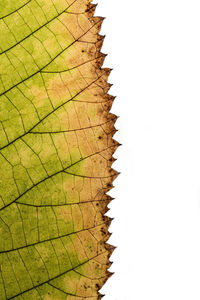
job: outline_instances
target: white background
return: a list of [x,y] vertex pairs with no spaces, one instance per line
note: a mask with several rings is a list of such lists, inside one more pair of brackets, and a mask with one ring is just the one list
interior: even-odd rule
[[128,0],[124,1],[116,0],[100,0],[95,14],[107,17],[100,32],[107,35],[102,51],[108,54],[104,66],[114,68],[109,81],[114,84],[109,93],[117,96],[112,111],[121,116],[115,126],[120,130],[114,137],[124,145],[117,150],[115,155],[118,159],[114,166],[121,174],[115,182],[115,187],[110,194],[116,198],[110,206],[109,216],[116,217],[109,230],[113,233],[110,242],[118,247],[111,258],[114,262],[110,270],[116,273],[108,281],[101,291],[105,294],[105,300],[200,300],[200,2],[192,0],[156,0]]

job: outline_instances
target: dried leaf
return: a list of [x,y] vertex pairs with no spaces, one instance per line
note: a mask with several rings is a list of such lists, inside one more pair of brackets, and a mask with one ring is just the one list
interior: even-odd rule
[[11,299],[21,300],[25,299],[64,300],[86,299],[90,300],[101,299],[99,290],[110,275],[108,269],[110,265],[109,258],[114,248],[106,243],[110,235],[108,229],[111,219],[104,215],[111,197],[106,194],[112,187],[112,182],[118,174],[111,167],[113,160],[112,156],[118,144],[112,137],[115,132],[114,124],[116,117],[109,112],[114,98],[108,94],[110,85],[107,81],[111,69],[101,68],[105,55],[100,52],[104,37],[99,32],[103,18],[93,16],[96,7],[87,0],[0,0],[0,155],[0,300]]

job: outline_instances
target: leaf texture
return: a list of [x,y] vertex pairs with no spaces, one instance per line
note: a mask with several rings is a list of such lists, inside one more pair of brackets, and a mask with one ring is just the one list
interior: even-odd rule
[[100,52],[104,37],[99,32],[103,18],[94,16],[95,6],[86,0],[0,0],[0,167],[0,299],[33,300],[41,299],[48,300],[76,300],[81,299],[96,300],[102,297],[99,290],[110,275],[109,269],[110,264],[109,258],[114,248],[106,242],[110,236],[108,229],[111,219],[104,215],[111,197],[107,195],[118,173],[110,167],[114,160],[112,156],[118,144],[113,138],[116,116],[109,113],[114,97],[108,94],[110,85],[107,81],[111,69],[102,68],[105,55]]

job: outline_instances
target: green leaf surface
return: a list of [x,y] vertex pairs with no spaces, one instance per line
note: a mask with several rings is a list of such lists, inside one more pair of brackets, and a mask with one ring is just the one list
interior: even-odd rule
[[107,81],[110,69],[101,68],[105,55],[100,52],[104,36],[98,35],[103,18],[93,16],[95,8],[88,0],[0,0],[0,180],[0,299],[33,300],[41,299],[52,300],[101,299],[101,295],[98,291],[109,276],[110,257],[113,247],[106,243],[109,236],[108,228],[111,220],[104,215],[111,197],[106,194],[112,187],[112,182],[118,173],[111,168],[113,161],[112,156],[118,144],[112,137],[115,132],[114,124],[116,117],[109,112],[114,98],[107,93],[110,87]]

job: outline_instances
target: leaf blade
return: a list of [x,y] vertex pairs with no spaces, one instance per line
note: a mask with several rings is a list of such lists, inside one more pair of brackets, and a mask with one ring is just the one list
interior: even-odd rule
[[[109,113],[114,98],[108,94],[110,86],[107,82],[110,70],[101,68],[105,56],[100,51],[103,39],[99,34],[102,18],[93,16],[95,6],[88,1],[56,1],[42,0],[37,2],[33,0],[26,4],[23,2],[16,10],[8,9],[7,16],[0,18],[2,24],[9,24],[2,37],[4,47],[0,56],[1,67],[0,124],[0,162],[2,167],[0,173],[0,229],[2,234],[0,238],[0,293],[4,299],[68,299],[100,299],[99,289],[110,275],[107,269],[110,267],[109,258],[113,249],[106,242],[110,235],[108,229],[111,220],[104,216],[111,198],[106,194],[112,187],[112,182],[118,174],[111,167],[113,161],[112,156],[118,144],[112,137],[115,131],[114,126],[117,117]],[[41,14],[41,6],[44,18],[38,21],[38,27],[33,23],[31,28],[28,18],[30,11],[34,10],[33,18]],[[15,42],[8,37],[6,45],[7,29],[15,38]],[[11,18],[22,26],[11,27]]]

